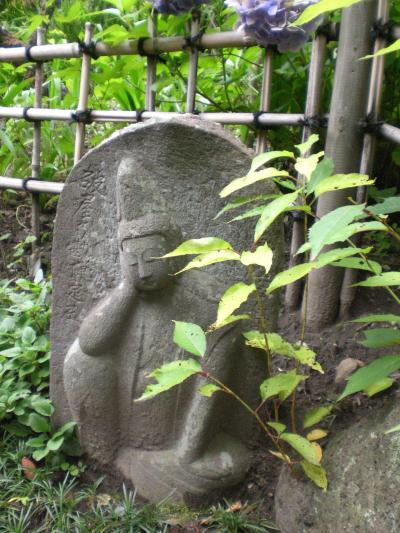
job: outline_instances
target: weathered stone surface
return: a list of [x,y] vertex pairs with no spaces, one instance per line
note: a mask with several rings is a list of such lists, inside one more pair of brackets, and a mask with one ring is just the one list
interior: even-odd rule
[[[172,341],[172,320],[193,321],[205,328],[215,320],[217,302],[223,292],[244,274],[235,263],[222,263],[204,271],[192,271],[175,278],[169,274],[178,270],[178,263],[153,260],[176,247],[183,240],[208,236],[224,237],[240,251],[251,241],[253,222],[235,225],[212,219],[222,206],[217,193],[231,180],[249,171],[250,153],[220,126],[203,123],[196,119],[183,118],[142,124],[126,128],[86,155],[70,174],[60,200],[56,221],[53,254],[54,297],[52,331],[51,396],[56,407],[55,420],[58,425],[72,418],[78,423],[80,439],[85,451],[100,463],[112,464],[136,486],[141,495],[154,500],[173,494],[176,499],[192,500],[240,481],[246,472],[249,457],[245,444],[251,436],[249,416],[230,400],[217,393],[210,399],[196,394],[200,379],[191,379],[183,385],[148,401],[135,403],[147,384],[146,374],[163,363],[181,358],[184,354]],[[263,364],[258,353],[244,350],[239,323],[210,334],[206,358],[210,369],[251,402],[264,375]],[[277,227],[268,240],[279,256],[280,233]]]
[[400,432],[384,436],[384,431],[400,422],[400,404],[398,400],[383,408],[377,409],[350,428],[340,431],[330,439],[324,457],[324,465],[328,473],[329,489],[325,494],[309,482],[296,480],[286,469],[282,472],[278,485],[275,498],[276,519],[282,533],[398,533],[400,526],[400,505],[398,497],[400,489]]

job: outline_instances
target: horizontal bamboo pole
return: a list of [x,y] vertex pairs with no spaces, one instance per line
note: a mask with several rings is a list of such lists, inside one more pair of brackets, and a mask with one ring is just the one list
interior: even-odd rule
[[[199,48],[211,49],[248,47],[257,45],[254,39],[250,38],[243,33],[238,31],[227,31],[228,32],[205,33],[198,41]],[[33,46],[29,49],[29,55],[32,61],[47,61],[58,58],[77,58],[82,56],[82,48],[79,43],[52,44],[51,45]],[[174,37],[150,38],[146,39],[143,45],[144,52],[148,54],[156,54],[174,52],[185,50],[187,45],[184,36],[172,36]],[[138,40],[127,40],[115,46],[111,46],[102,42],[94,43],[93,50],[93,55],[98,57],[104,56],[139,55],[138,46]],[[0,47],[0,61],[7,62],[31,62],[26,59],[25,51],[25,47]],[[336,31],[332,27],[330,32],[335,39]]]
[[51,182],[39,180],[35,180],[31,179],[27,181],[24,189],[24,180],[17,178],[0,176],[0,188],[6,189],[19,190],[26,190],[32,192],[41,193],[39,192],[54,194],[60,194],[64,187],[64,183]]
[[[254,121],[254,117],[253,113],[233,113],[228,112],[224,113],[220,112],[210,113],[207,112],[194,115],[202,120],[216,122],[228,125],[251,125]],[[272,113],[265,113],[259,116],[258,121],[262,126],[300,126],[304,118],[304,114]],[[41,120],[72,121],[74,110],[37,108],[30,108],[26,113],[27,117],[32,120]],[[137,122],[137,111],[122,111],[118,110],[98,111],[93,110],[91,113],[91,119],[95,122]],[[140,119],[149,119],[153,118],[162,119],[184,116],[186,114],[174,112],[164,112],[146,111],[140,114]],[[23,119],[23,108],[19,107],[0,107],[0,118],[6,118]]]
[[384,138],[396,144],[400,144],[400,128],[398,128],[389,124],[384,123],[384,124],[379,125],[377,129],[378,133]]

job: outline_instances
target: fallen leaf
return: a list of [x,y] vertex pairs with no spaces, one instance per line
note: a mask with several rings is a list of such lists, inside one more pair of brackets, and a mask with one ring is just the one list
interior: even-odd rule
[[342,390],[346,386],[346,381],[353,372],[359,368],[364,366],[363,362],[357,359],[353,358],[344,358],[339,364],[336,369],[335,382],[336,386],[338,390]]
[[236,502],[226,509],[227,512],[236,512],[240,510],[241,510],[242,506],[241,502],[239,501],[237,502]]
[[101,493],[97,495],[96,498],[98,504],[103,507],[106,506],[111,502],[112,498],[109,494],[105,493]]
[[21,459],[21,464],[23,472],[23,474],[27,480],[32,480],[35,478],[36,472],[36,465],[32,460],[25,456]]
[[322,439],[328,435],[328,432],[325,431],[321,429],[315,429],[313,430],[307,434],[306,438],[311,442]]

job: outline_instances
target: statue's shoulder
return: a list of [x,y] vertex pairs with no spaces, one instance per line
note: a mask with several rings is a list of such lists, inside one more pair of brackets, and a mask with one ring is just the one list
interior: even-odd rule
[[185,273],[176,280],[178,284],[188,297],[194,298],[211,303],[216,305],[220,300],[222,293],[222,289],[219,283],[210,275],[203,271],[197,271],[193,270]]

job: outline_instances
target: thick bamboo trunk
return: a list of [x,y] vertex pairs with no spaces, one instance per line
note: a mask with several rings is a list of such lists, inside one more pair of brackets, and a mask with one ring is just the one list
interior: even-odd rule
[[[363,137],[359,122],[365,117],[367,100],[370,62],[358,60],[371,51],[371,30],[375,15],[376,1],[368,0],[343,10],[333,92],[327,133],[326,156],[333,159],[336,173],[357,172],[359,168]],[[310,329],[316,330],[333,322],[338,314],[340,293],[343,276],[342,269],[331,267],[312,271],[309,280],[309,293],[307,314]],[[325,193],[318,202],[317,217],[321,217],[340,206],[347,204],[348,190]]]

